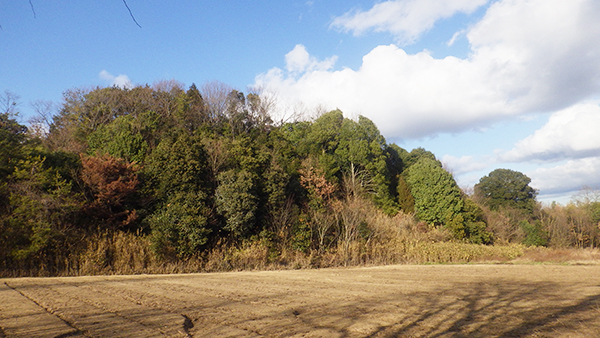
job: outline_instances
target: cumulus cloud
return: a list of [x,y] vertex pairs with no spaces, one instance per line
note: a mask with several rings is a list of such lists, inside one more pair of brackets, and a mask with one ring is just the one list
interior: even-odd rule
[[544,192],[544,194],[557,194],[573,193],[585,186],[600,186],[600,179],[597,168],[600,167],[600,157],[592,157],[588,158],[571,160],[557,166],[549,168],[540,168],[526,174],[532,178],[531,186]]
[[473,53],[471,57],[472,61],[486,65],[486,84],[503,93],[508,101],[521,111],[553,110],[563,108],[600,91],[600,22],[596,19],[600,13],[600,3],[593,0],[575,0],[571,1],[549,0],[514,1],[505,0],[492,4],[483,19],[472,28],[467,34]]
[[597,102],[582,102],[552,114],[546,124],[531,135],[519,141],[512,150],[499,154],[497,161],[520,162],[537,162],[541,167],[528,173],[532,180],[532,186],[542,191],[544,195],[551,197],[571,195],[585,186],[600,186],[600,176],[597,171],[600,166],[600,120],[600,107]]
[[459,12],[470,13],[487,2],[487,0],[432,0],[428,1],[414,0],[393,0],[379,3],[367,11],[355,10],[334,19],[330,26],[347,32],[351,31],[356,35],[360,35],[369,30],[392,33],[400,44],[411,44],[424,32],[432,28],[437,20],[450,17]]
[[475,122],[479,124],[497,116],[511,114],[512,110],[507,108],[501,94],[486,86],[479,85],[473,80],[479,77],[477,67],[469,67],[469,61],[451,57],[436,59],[425,52],[410,56],[403,50],[393,45],[376,47],[367,55],[363,57],[363,63],[359,70],[345,69],[334,71],[316,70],[303,73],[299,78],[276,67],[256,78],[256,85],[276,91],[280,100],[286,99],[302,101],[309,105],[324,104],[330,109],[337,107],[350,114],[360,113],[372,119],[387,137],[414,138],[435,134],[441,131],[457,131],[464,130],[465,126]]
[[334,65],[338,57],[334,56],[322,61],[318,61],[315,57],[309,55],[306,49],[303,45],[299,44],[294,47],[294,49],[285,55],[286,69],[292,74],[317,71],[326,71],[331,69]]
[[[525,114],[556,111],[600,94],[600,33],[600,2],[592,0],[539,0],[523,1],[501,0],[491,4],[481,20],[464,32],[472,48],[469,57],[464,59],[453,57],[435,58],[427,52],[408,54],[396,45],[378,46],[365,55],[359,69],[333,69],[335,57],[320,61],[311,56],[303,46],[296,46],[286,57],[286,69],[274,68],[256,78],[256,85],[276,92],[281,101],[299,101],[308,104],[320,104],[329,109],[338,108],[349,114],[360,113],[373,120],[388,138],[419,138],[445,132],[457,132],[484,127],[496,121]],[[413,14],[431,19],[415,20],[410,29],[399,28],[411,21],[398,15],[383,20],[382,6],[387,6],[389,13],[396,7],[423,6],[423,1],[388,1],[376,5],[368,12],[357,12],[334,21],[334,25],[357,32],[372,29],[403,32],[413,39],[431,24],[422,24],[459,11],[477,7],[484,2],[444,1],[451,9],[438,10],[436,6],[428,6],[429,14]]]
[[450,155],[444,155],[441,160],[445,168],[451,172],[456,175],[460,175],[471,172],[478,171],[488,168],[491,163],[488,159],[475,158],[474,156],[465,156],[457,157]]
[[536,160],[554,161],[559,160],[600,156],[600,107],[596,101],[578,104],[554,113],[546,124],[532,135],[518,142],[512,150],[500,156],[502,160],[515,162],[519,161]]
[[109,73],[105,70],[103,70],[99,73],[99,77],[103,80],[107,81],[110,85],[111,86],[116,86],[125,89],[129,89],[133,88],[132,82],[131,81],[127,75],[121,74],[117,76],[115,76]]

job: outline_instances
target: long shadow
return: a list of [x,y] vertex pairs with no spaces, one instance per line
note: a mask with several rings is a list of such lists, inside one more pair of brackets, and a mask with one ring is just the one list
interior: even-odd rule
[[[425,289],[417,292],[395,287],[359,296],[321,295],[303,286],[299,287],[297,300],[286,298],[285,288],[271,289],[263,295],[242,294],[240,299],[220,298],[216,295],[201,301],[184,300],[186,294],[207,294],[209,289],[191,284],[180,285],[160,283],[171,277],[141,276],[134,282],[148,287],[130,294],[140,301],[139,313],[122,313],[129,318],[153,316],[156,308],[173,313],[185,313],[190,317],[183,325],[202,324],[202,315],[217,315],[227,325],[260,335],[271,336],[295,335],[319,331],[336,333],[342,337],[406,337],[518,337],[536,334],[549,336],[600,329],[600,310],[600,288],[591,290],[587,284],[585,294],[575,286],[549,282],[531,283],[503,280],[489,280],[485,282],[457,282],[449,286]],[[124,297],[112,287],[102,290],[104,284],[132,281],[125,278],[109,278],[83,284],[116,297]],[[233,309],[240,304],[245,304],[251,313],[236,312],[239,316],[226,317],[214,308]],[[271,305],[271,311],[252,311],[252,307],[267,307],[277,299],[288,299],[286,306],[278,309]],[[169,292],[158,295],[153,290],[150,284]],[[22,288],[39,287],[25,283]],[[148,303],[144,302],[145,295],[152,296]],[[356,331],[356,327],[363,325],[365,331]],[[51,287],[52,283],[39,283]],[[218,326],[218,322],[205,323]],[[4,334],[0,328],[0,338]]]
[[[546,334],[569,333],[591,328],[587,325],[596,321],[600,298],[600,293],[587,296],[574,302],[569,300],[562,295],[563,288],[553,283],[544,283],[540,284],[511,282],[507,284],[490,285],[481,283],[470,286],[471,290],[463,297],[456,289],[447,289],[437,290],[425,295],[409,295],[415,304],[422,303],[413,312],[419,315],[380,328],[367,337],[395,337],[412,336],[435,337],[520,337],[532,334]],[[449,296],[458,295],[458,300],[447,302],[442,299],[443,295]]]
[[[597,315],[600,302],[600,292],[583,297],[578,300],[571,300],[561,292],[565,291],[560,285],[552,283],[529,283],[507,282],[503,284],[463,284],[464,288],[440,289],[424,292],[395,295],[382,292],[382,296],[343,305],[333,304],[317,311],[314,307],[297,307],[292,314],[313,330],[325,329],[340,333],[342,337],[407,337],[520,337],[532,334],[558,335],[584,331],[589,334],[590,330],[599,329],[590,324],[598,325]],[[368,333],[361,335],[351,328],[356,324],[364,324],[371,314],[377,315],[381,308],[392,310],[395,306],[399,308],[396,321],[390,324],[382,325]],[[291,335],[306,332],[306,328],[301,330],[274,325],[266,333],[285,332]],[[410,304],[404,308],[398,307],[398,301],[406,302],[407,298]],[[345,322],[345,326],[335,325],[336,320]]]

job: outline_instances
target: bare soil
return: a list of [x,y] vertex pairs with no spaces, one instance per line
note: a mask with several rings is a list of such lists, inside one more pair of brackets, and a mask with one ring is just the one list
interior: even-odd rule
[[335,269],[193,274],[0,279],[0,337],[325,337],[600,337],[600,265],[422,265]]

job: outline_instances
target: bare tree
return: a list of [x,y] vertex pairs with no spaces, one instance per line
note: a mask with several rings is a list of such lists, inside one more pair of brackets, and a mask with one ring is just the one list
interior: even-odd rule
[[233,89],[231,86],[219,81],[213,81],[203,84],[201,90],[201,94],[208,107],[209,118],[215,123],[220,122],[226,113],[228,104],[228,98]]
[[55,105],[52,101],[44,100],[37,100],[30,103],[30,106],[34,109],[35,115],[28,120],[30,126],[29,131],[33,136],[42,138],[46,136],[49,131],[53,118],[55,109]]
[[152,88],[155,92],[154,97],[156,104],[161,108],[159,112],[166,116],[171,116],[176,109],[178,104],[176,97],[184,92],[184,84],[176,80],[173,79],[169,80],[163,80],[157,81],[153,83]]
[[6,89],[0,97],[0,112],[3,114],[7,114],[11,116],[17,115],[16,109],[19,105],[20,96]]
[[584,186],[572,197],[575,204],[579,206],[586,205],[596,202],[600,202],[600,190],[596,190],[589,186]]

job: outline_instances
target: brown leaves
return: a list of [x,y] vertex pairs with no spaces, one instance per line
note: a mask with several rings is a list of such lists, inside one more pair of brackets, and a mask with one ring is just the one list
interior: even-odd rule
[[313,167],[309,167],[308,169],[299,169],[300,177],[300,182],[303,187],[309,191],[313,198],[316,198],[322,201],[328,200],[335,191],[335,186],[327,181],[323,172],[320,170]]
[[100,203],[108,203],[116,205],[121,205],[126,198],[135,191],[139,183],[136,172],[138,169],[134,163],[127,163],[123,160],[115,158],[109,155],[104,155],[99,157],[81,157],[83,170],[81,177],[84,182],[93,190],[96,200]]
[[89,210],[98,217],[118,226],[125,226],[130,224],[138,218],[135,210],[129,210],[128,205],[137,190],[139,183],[137,175],[138,168],[135,163],[127,163],[123,160],[107,155],[97,157],[93,156],[87,157],[81,156],[82,166],[81,178],[92,193],[93,199],[89,206]]

